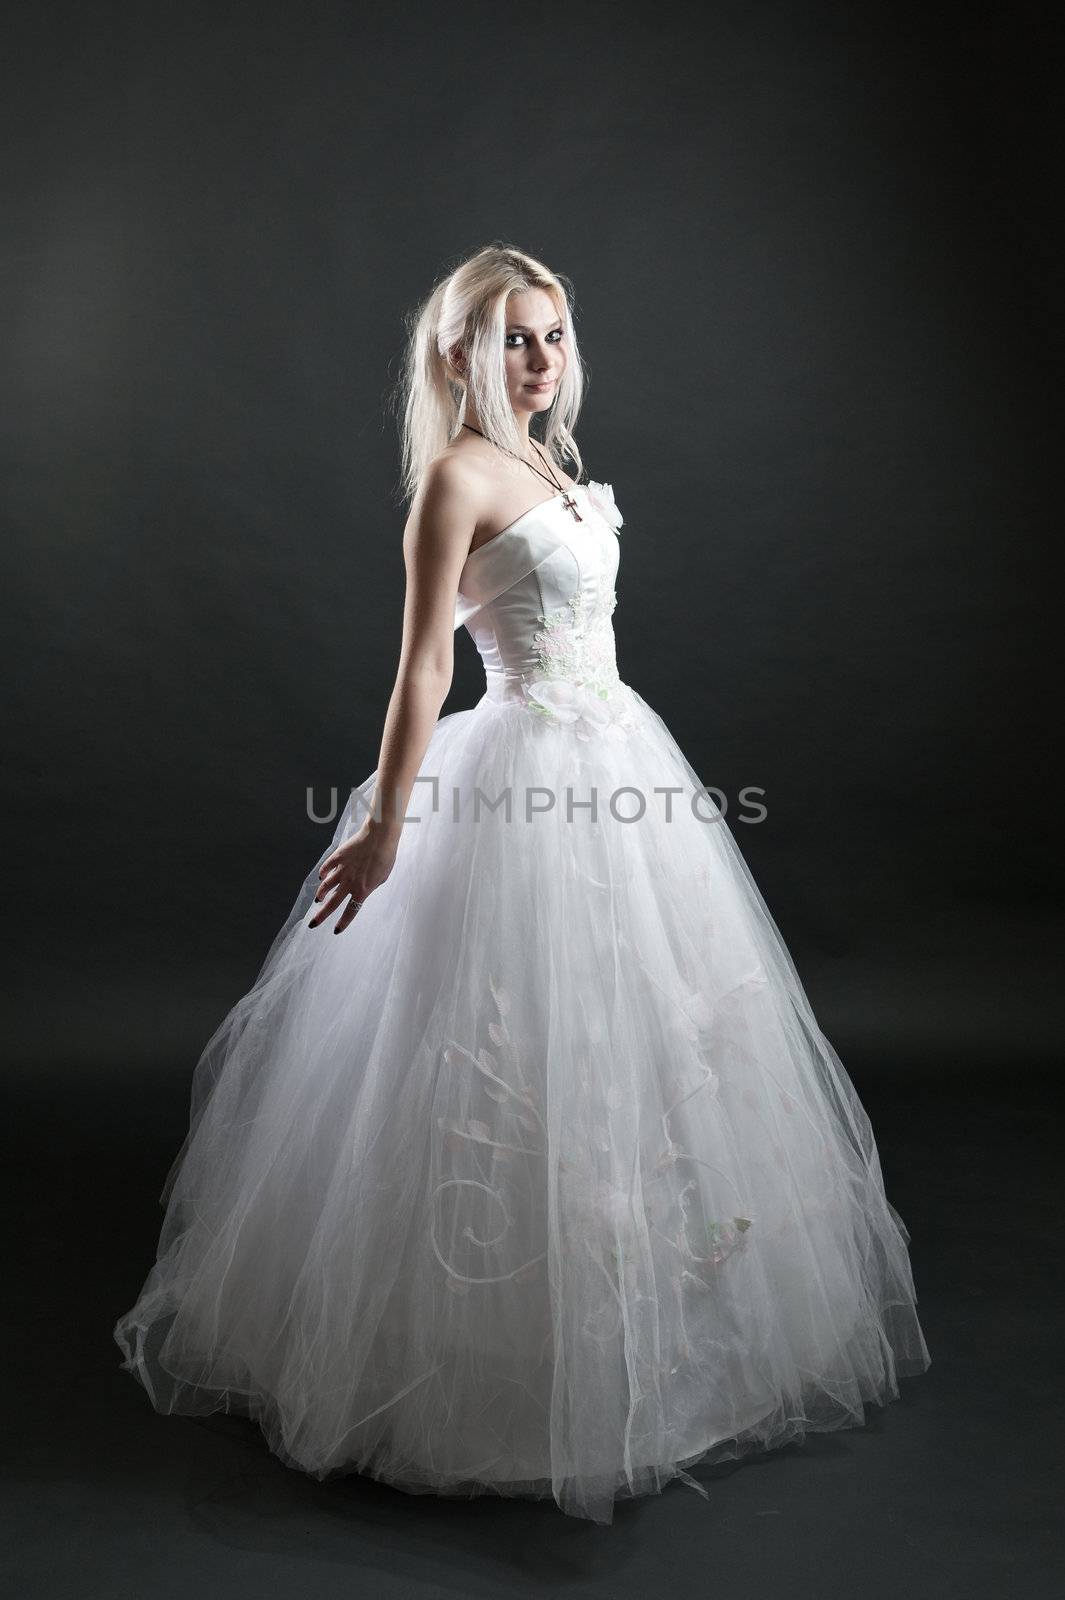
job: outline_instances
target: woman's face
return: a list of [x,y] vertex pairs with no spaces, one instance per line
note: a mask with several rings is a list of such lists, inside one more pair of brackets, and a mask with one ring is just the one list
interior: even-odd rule
[[504,359],[509,398],[514,411],[533,414],[547,410],[555,399],[559,381],[567,362],[562,323],[555,303],[549,294],[541,288],[510,294],[507,302],[504,335]]

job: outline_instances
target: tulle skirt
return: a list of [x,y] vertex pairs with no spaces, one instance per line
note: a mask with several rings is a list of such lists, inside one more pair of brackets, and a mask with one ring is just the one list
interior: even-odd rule
[[898,1377],[928,1368],[902,1218],[887,1200],[870,1122],[839,1059],[816,1023],[788,952],[720,812],[655,711],[628,688],[629,728],[593,732],[487,698],[435,725],[392,873],[340,936],[308,927],[321,861],[363,821],[377,773],[355,790],[253,983],[208,1041],[193,1077],[189,1131],[166,1177],[157,1261],[113,1336],[157,1411],[197,1414],[223,1410],[254,1418],[278,1459],[318,1479],[359,1471],[412,1493],[552,1496],[565,1513],[610,1523],[615,1500],[659,1491],[676,1476],[706,1494],[687,1468],[864,1422],[864,1404],[898,1397]]

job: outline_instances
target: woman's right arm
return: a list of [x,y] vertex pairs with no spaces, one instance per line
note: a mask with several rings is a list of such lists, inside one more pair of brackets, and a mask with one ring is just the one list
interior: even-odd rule
[[307,925],[314,928],[347,897],[352,896],[332,931],[343,932],[357,912],[354,907],[389,877],[401,841],[404,816],[415,778],[453,678],[454,616],[459,577],[470,548],[477,519],[475,488],[461,462],[444,456],[431,464],[413,501],[403,537],[406,585],[400,660],[385,719],[372,807],[357,832],[335,849],[318,871],[322,882],[314,899],[326,902]]

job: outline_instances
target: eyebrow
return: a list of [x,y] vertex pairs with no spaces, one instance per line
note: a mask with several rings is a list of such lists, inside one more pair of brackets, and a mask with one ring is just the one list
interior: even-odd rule
[[[507,323],[507,332],[521,332],[528,333],[534,331],[523,325]],[[561,319],[557,319],[544,331],[553,331],[554,328],[562,325]]]

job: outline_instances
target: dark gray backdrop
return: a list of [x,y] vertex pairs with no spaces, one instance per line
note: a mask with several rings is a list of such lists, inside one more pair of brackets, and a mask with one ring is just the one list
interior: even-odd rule
[[[5,601],[4,859],[9,881],[3,1192],[11,1389],[4,1411],[19,1600],[351,1594],[634,1597],[663,1593],[823,1600],[827,1570],[837,1600],[982,1600],[1059,1595],[1061,1286],[1049,1271],[1060,1235],[1060,1136],[1046,1109],[1056,1078],[1060,847],[1050,761],[1057,737],[1056,400],[1059,263],[1049,232],[1061,181],[1049,158],[1061,73],[1050,8],[841,4],[538,8],[231,4],[7,8],[4,37],[0,445]],[[306,817],[305,789],[359,784],[372,770],[397,659],[403,595],[395,424],[387,409],[408,311],[443,269],[491,238],[517,243],[573,277],[590,384],[579,434],[589,474],[612,483],[625,518],[616,623],[622,674],[664,718],[701,777],[723,790],[737,837],[874,1122],[888,1194],[912,1230],[914,1274],[933,1367],[862,1428],[705,1474],[709,1505],[683,1487],[619,1511],[612,1529],[576,1528],[552,1506],[437,1503],[358,1478],[320,1486],[284,1469],[240,1418],[159,1418],[120,1367],[111,1332],[154,1260],[162,1182],[186,1128],[191,1070],[209,1034],[246,988],[331,832]],[[484,679],[463,633],[450,711],[474,704]],[[768,820],[745,828],[735,801],[744,784],[765,787]]]
[[[99,7],[63,14],[26,8],[11,45],[4,186],[4,502],[10,731],[5,740],[12,949],[8,1041],[16,1058],[170,1064],[185,1072],[221,1014],[247,986],[329,831],[306,817],[306,788],[346,790],[372,771],[397,657],[403,593],[395,420],[386,408],[402,350],[402,317],[443,269],[491,238],[517,243],[575,279],[579,333],[591,376],[578,435],[589,474],[612,483],[625,519],[616,624],[622,675],[661,713],[703,780],[725,791],[735,832],[833,1039],[868,1062],[919,1061],[928,1070],[1045,1057],[1055,1046],[1050,995],[1057,799],[1044,782],[1052,730],[1049,417],[1058,268],[1046,226],[1051,37],[1039,11],[753,5],[629,16],[613,4],[509,15],[490,3],[372,13],[353,7]],[[448,712],[475,703],[483,677],[464,631]],[[756,827],[734,820],[744,784],[764,787],[769,818]]]

